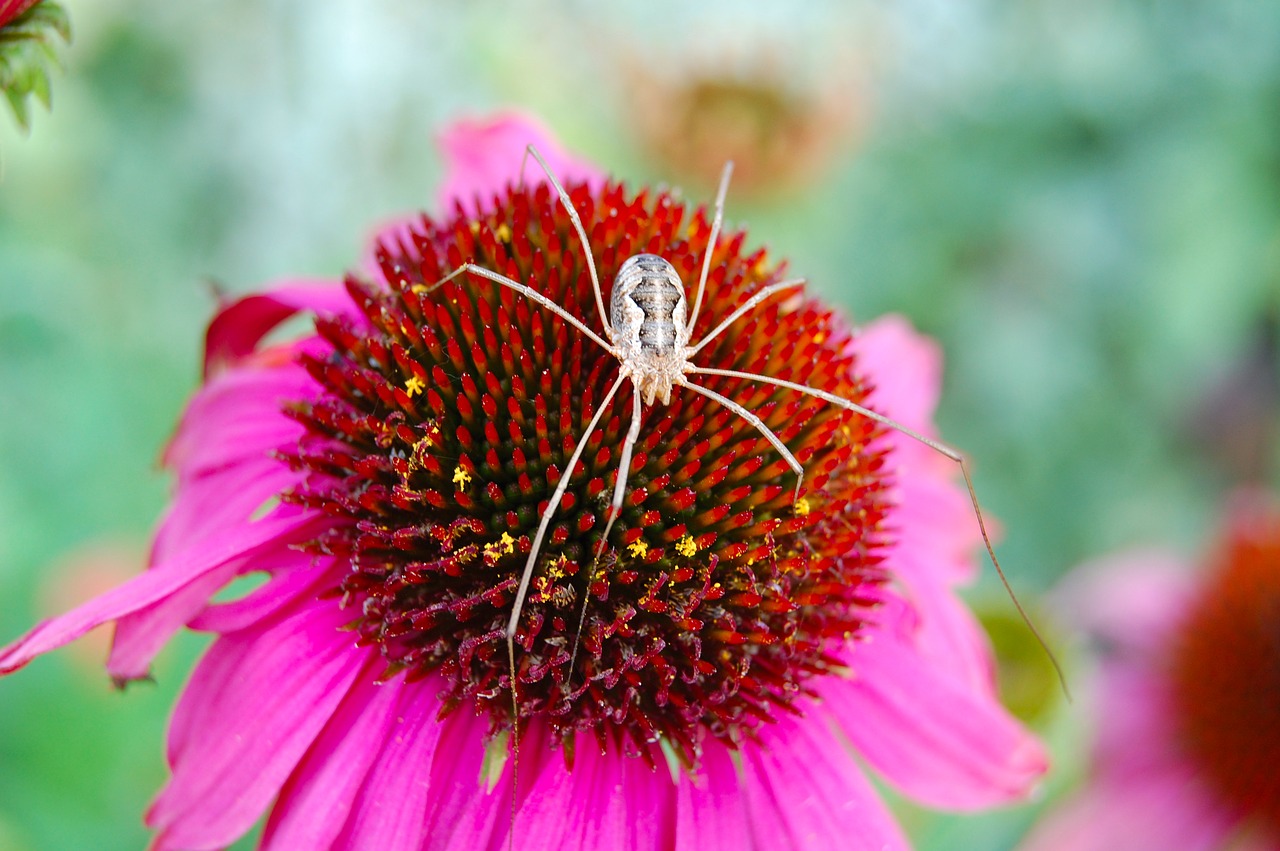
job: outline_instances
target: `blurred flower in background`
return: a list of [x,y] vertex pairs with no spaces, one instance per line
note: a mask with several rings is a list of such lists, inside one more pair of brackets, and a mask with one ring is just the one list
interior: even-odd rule
[[1097,643],[1100,656],[1092,765],[1083,790],[1054,808],[1023,847],[1024,851],[1241,851],[1280,846],[1280,611],[1280,504],[1258,492],[1242,492],[1228,504],[1224,535],[1199,570],[1174,555],[1151,551],[1108,557],[1080,568],[1063,585],[1063,604]]
[[[168,743],[173,776],[146,815],[160,849],[221,847],[238,839],[269,809],[263,848],[504,848],[513,829],[520,848],[908,848],[907,841],[853,759],[855,752],[891,784],[925,805],[969,811],[1022,800],[1047,767],[1041,745],[995,702],[992,663],[984,635],[952,589],[972,578],[980,536],[952,464],[932,449],[857,415],[773,387],[705,379],[764,418],[809,466],[808,487],[794,507],[787,468],[749,422],[687,389],[648,413],[624,512],[597,572],[591,555],[622,429],[619,415],[585,424],[617,360],[535,304],[483,280],[451,285],[432,297],[428,286],[468,258],[529,281],[575,315],[590,316],[594,293],[561,203],[546,186],[512,191],[526,142],[545,148],[559,171],[586,170],[530,125],[508,116],[447,131],[453,216],[389,229],[376,255],[378,287],[293,285],[226,304],[207,332],[207,383],[192,402],[165,457],[178,476],[177,495],[157,535],[150,570],[0,649],[0,672],[8,672],[110,620],[118,622],[108,670],[119,683],[147,676],[156,653],[183,625],[218,635],[177,705]],[[856,337],[818,301],[794,299],[762,306],[698,359],[703,364],[815,383],[929,433],[942,369],[938,350],[899,319],[881,320]],[[670,196],[571,182],[605,281],[631,253],[654,250],[692,276],[710,239],[705,208],[689,222]],[[717,243],[695,341],[781,272],[762,250],[745,251],[742,231]],[[549,535],[519,627],[518,684],[511,683],[502,635],[531,535],[550,489],[562,475],[573,482]],[[261,339],[298,310],[317,313],[316,335],[276,346]],[[238,576],[263,572],[267,583],[236,600],[211,597]],[[567,455],[582,431],[599,435],[581,468]],[[518,702],[522,748],[509,755],[513,700]]]
[[735,194],[775,193],[800,188],[830,171],[832,157],[848,154],[869,108],[866,91],[852,68],[824,67],[821,78],[810,80],[782,56],[752,56],[740,62],[714,61],[707,56],[656,63],[633,58],[624,79],[629,122],[662,172],[677,180],[706,184],[727,159],[735,162]]

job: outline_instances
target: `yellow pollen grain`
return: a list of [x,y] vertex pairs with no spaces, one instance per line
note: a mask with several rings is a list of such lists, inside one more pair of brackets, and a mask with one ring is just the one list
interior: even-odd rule
[[471,475],[460,465],[455,468],[452,479],[453,483],[463,490],[471,480]]
[[794,511],[797,516],[805,516],[809,514],[811,509],[808,500],[803,497],[794,504]]
[[814,343],[821,344],[826,338],[825,334],[821,333],[817,333],[814,337]]
[[503,243],[510,243],[512,236],[512,231],[506,223],[501,223],[495,230],[495,236],[497,240]]
[[478,233],[480,229],[481,225],[479,221],[471,221],[468,226],[470,231],[473,235]]
[[629,545],[628,550],[632,556],[643,558],[647,553],[649,548],[647,543],[643,539],[639,539]]
[[691,557],[697,552],[698,547],[692,536],[686,535],[678,541],[675,548],[679,554],[685,557]]
[[499,545],[503,553],[511,554],[514,550],[515,539],[506,532],[503,532],[500,539]]
[[405,391],[407,395],[411,397],[422,392],[425,388],[425,383],[416,376],[412,376],[405,382]]
[[427,293],[429,289],[426,285],[420,284],[413,284],[410,288],[412,292],[418,295],[422,295]]

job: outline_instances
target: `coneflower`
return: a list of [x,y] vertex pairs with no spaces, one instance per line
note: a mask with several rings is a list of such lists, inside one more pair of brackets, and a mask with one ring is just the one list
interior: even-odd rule
[[[433,285],[466,261],[526,283],[590,325],[596,305],[583,254],[563,205],[542,181],[516,182],[524,145],[534,141],[563,176],[606,287],[626,258],[644,251],[665,257],[687,281],[695,281],[709,240],[708,216],[665,192],[634,191],[574,164],[530,123],[510,117],[453,131],[448,148],[503,167],[455,191],[450,209],[387,231],[368,270],[332,287],[287,287],[225,305],[209,328],[206,385],[192,401],[165,458],[179,480],[147,573],[0,651],[0,670],[9,670],[109,619],[119,624],[108,672],[120,682],[146,675],[153,654],[182,626],[219,634],[175,710],[168,752],[174,775],[147,815],[160,848],[222,848],[270,810],[263,848],[504,848],[513,827],[517,848],[906,848],[906,841],[860,771],[857,754],[906,793],[935,806],[970,809],[1018,799],[1045,769],[1041,747],[995,703],[985,639],[950,589],[970,575],[977,529],[947,461],[868,420],[783,388],[716,376],[701,383],[755,412],[806,468],[799,500],[789,466],[750,423],[708,398],[676,387],[669,404],[646,406],[620,517],[602,541],[630,407],[630,384],[614,399],[573,470],[567,462],[619,370],[618,360],[528,297],[473,276]],[[818,300],[804,294],[759,308],[699,354],[700,364],[803,382],[868,405],[927,433],[938,382],[937,352],[899,320],[884,320],[859,335]],[[781,274],[782,266],[736,231],[717,242],[695,338]],[[504,632],[534,533],[554,487],[569,482],[539,555],[516,635],[513,684]],[[264,335],[299,310],[315,314],[315,333],[294,342],[265,344]],[[210,602],[230,579],[265,572],[267,583],[237,601]]]
[[1229,505],[1225,533],[1200,572],[1178,556],[1153,550],[1115,556],[1081,569],[1067,587],[1066,598],[1079,611],[1082,624],[1099,638],[1103,654],[1098,677],[1097,734],[1092,771],[1083,789],[1044,820],[1025,846],[1025,851],[1106,851],[1110,849],[1202,851],[1259,851],[1280,847],[1280,602],[1280,507],[1259,491],[1237,493]]

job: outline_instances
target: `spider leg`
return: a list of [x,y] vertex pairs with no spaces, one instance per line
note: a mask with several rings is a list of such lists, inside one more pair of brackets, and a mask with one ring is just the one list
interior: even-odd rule
[[682,385],[721,404],[747,421],[769,441],[795,473],[797,478],[793,501],[798,503],[802,489],[804,474],[803,467],[780,439],[768,427],[759,417],[738,403],[705,387],[683,380]]
[[686,358],[690,358],[731,325],[736,320],[776,293],[803,285],[806,280],[802,278],[787,280],[764,287],[736,309],[723,321],[697,343],[686,350]]
[[700,276],[695,299],[686,327],[686,336],[691,335],[699,312],[703,297],[704,289],[723,219],[723,213],[726,194],[733,169],[733,161],[727,161],[724,167],[715,203],[715,212]]
[[625,378],[620,374],[603,399],[578,442],[544,511],[530,550],[513,605],[513,609],[506,628],[506,637],[514,668],[514,638],[542,543],[551,520],[567,489],[575,467],[589,439]]
[[465,272],[481,276],[524,295],[550,310],[575,327],[591,339],[616,357],[617,353],[614,347],[586,326],[583,322],[546,296],[525,284],[520,283],[498,273],[472,263],[465,263],[443,278],[427,287],[426,292],[430,292],[442,286]]
[[616,475],[616,481],[605,529],[603,535],[597,545],[583,598],[578,627],[574,638],[569,671],[573,670],[589,597],[590,578],[606,545],[610,531],[620,513],[623,501],[633,450],[639,436],[642,416],[642,407],[640,394],[633,384],[633,399],[631,423],[623,444],[621,455]]
[[[593,290],[603,327],[607,336],[612,337],[612,329],[604,305],[602,291],[587,236],[579,215],[566,192],[536,148],[531,144],[526,147],[526,155],[532,155],[542,168],[548,179],[555,189],[579,236],[593,286]],[[520,178],[523,179],[523,159]]]
[[1064,691],[1069,699],[1070,693],[1061,666],[1016,596],[996,556],[980,505],[968,466],[962,453],[880,413],[831,393],[794,382],[758,374],[689,365],[688,371],[695,374],[715,375],[756,381],[786,388],[815,397],[878,422],[938,452],[957,463],[964,479],[986,551],[1002,583],[1020,616],[1049,658],[1057,673]]

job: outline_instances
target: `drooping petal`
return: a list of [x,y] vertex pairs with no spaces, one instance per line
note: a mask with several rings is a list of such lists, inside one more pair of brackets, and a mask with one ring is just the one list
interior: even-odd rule
[[[586,181],[595,189],[602,185],[604,176],[600,169],[585,160],[569,154],[541,124],[529,116],[516,113],[505,113],[483,120],[459,120],[439,136],[439,146],[445,159],[445,176],[437,195],[439,210],[451,210],[456,201],[470,215],[477,214],[476,197],[485,197],[499,191],[508,183],[518,180],[527,145],[534,145],[561,184],[571,181]],[[523,175],[526,185],[538,185],[547,181],[538,164],[530,158]]]
[[896,640],[909,641],[922,660],[936,669],[946,671],[959,682],[974,690],[990,692],[995,676],[995,665],[989,641],[970,610],[950,588],[952,584],[938,575],[949,573],[947,566],[929,560],[927,553],[904,547],[895,550],[892,562],[902,598],[888,601],[888,609],[876,613],[876,620],[900,632]]
[[829,732],[821,721],[811,716],[803,719],[787,717],[762,729],[759,742],[748,742],[742,749],[747,811],[755,841],[753,848],[783,851],[826,851],[837,848],[853,851],[905,851],[910,847],[895,821],[856,764],[852,753]]
[[263,559],[263,565],[272,571],[272,576],[263,586],[238,599],[207,606],[187,623],[191,629],[225,634],[248,628],[271,619],[283,609],[290,608],[303,599],[318,597],[322,590],[335,584],[333,567],[325,564],[315,556],[295,549],[289,549]]
[[743,788],[728,749],[718,743],[711,743],[704,747],[703,760],[694,776],[683,772],[678,785],[676,847],[676,851],[742,851],[756,847],[752,841]]
[[[145,676],[155,655],[193,616],[204,608],[215,593],[245,569],[267,569],[279,560],[290,561],[289,540],[256,550],[251,559],[240,558],[229,560],[183,588],[118,620],[106,669],[114,678],[128,680]],[[179,543],[192,547],[221,539],[248,525],[253,512],[292,480],[286,469],[268,470],[269,475],[245,479],[242,489],[219,494],[222,498],[211,505],[188,503],[175,507],[160,534],[169,532],[162,540],[159,536],[153,554],[164,560]],[[280,517],[298,517],[297,512],[291,509],[277,509]],[[186,534],[174,532],[179,527]]]
[[854,674],[851,679],[827,678],[816,684],[836,721],[862,757],[897,788],[918,801],[941,808],[968,810],[1010,802],[1023,797],[1047,768],[1047,758],[1039,742],[1000,706],[989,689],[977,689],[922,657],[917,648],[893,630],[886,629],[855,646],[848,660]]
[[42,622],[22,638],[0,650],[0,674],[8,673],[29,663],[33,658],[69,642],[98,626],[140,610],[178,592],[234,559],[247,557],[257,550],[281,539],[291,538],[314,522],[310,517],[286,516],[268,516],[239,530],[236,534],[219,541],[187,549],[120,586],[61,616]]
[[157,846],[161,849],[215,849],[231,843],[258,819],[315,740],[357,678],[367,675],[369,651],[356,649],[352,635],[338,629],[351,617],[332,600],[306,604],[273,622],[226,636],[215,642],[195,670],[171,721],[169,760],[174,775],[147,813],[147,823],[159,831]]

